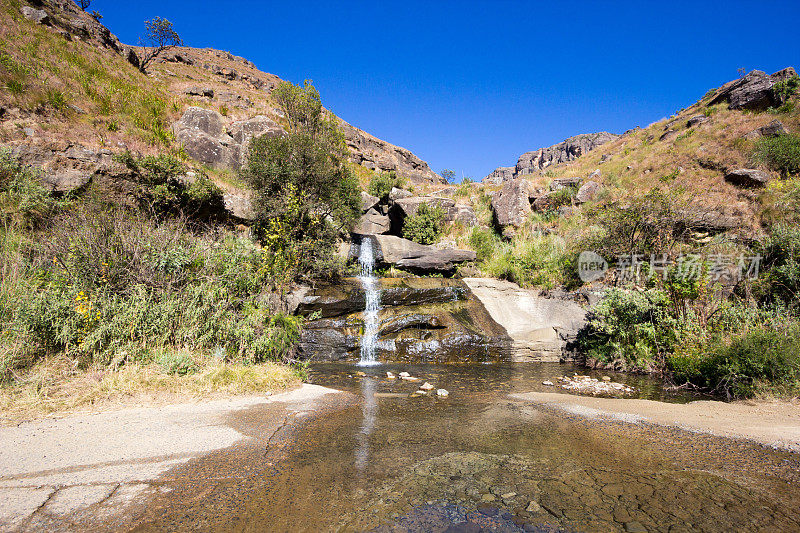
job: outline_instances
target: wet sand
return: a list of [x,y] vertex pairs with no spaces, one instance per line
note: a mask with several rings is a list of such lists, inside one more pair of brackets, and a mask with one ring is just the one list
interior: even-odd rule
[[706,433],[727,438],[744,439],[775,448],[800,452],[800,402],[776,401],[724,402],[703,400],[682,404],[660,402],[643,399],[617,399],[586,397],[559,393],[531,392],[511,394],[511,398],[553,407],[566,412],[590,418],[609,418],[635,423],[642,422],[679,428],[689,431]]

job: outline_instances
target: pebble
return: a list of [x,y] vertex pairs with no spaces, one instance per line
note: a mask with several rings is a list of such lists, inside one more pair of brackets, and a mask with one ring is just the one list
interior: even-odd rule
[[419,378],[414,377],[410,376],[401,376],[401,379],[408,381],[414,382],[419,381]]
[[410,374],[407,372],[400,372],[399,375],[401,378],[405,378],[410,377]]
[[536,502],[537,501],[531,500],[525,510],[530,513],[537,513],[542,511],[542,510],[541,506]]
[[603,376],[602,381],[590,376],[576,374],[571,377],[563,376],[558,378],[559,386],[563,389],[573,391],[578,393],[596,396],[621,396],[633,393],[637,391],[637,389],[621,383],[612,382],[608,376]]
[[357,376],[362,377],[366,377],[366,373],[362,372],[363,371],[358,371],[356,374]]
[[435,387],[428,382],[426,380],[420,387],[421,390],[429,391],[434,389]]
[[554,383],[552,381],[546,380],[542,382],[543,385],[548,386],[554,386]]
[[396,376],[391,372],[387,372],[386,374],[388,379],[396,379]]
[[449,392],[445,389],[438,389],[437,391],[437,395],[440,397],[447,397],[449,396]]
[[488,493],[487,494],[483,494],[480,499],[484,502],[493,502],[496,500],[496,496],[492,494]]
[[501,497],[504,500],[508,500],[512,499],[517,496],[517,493],[515,492],[507,492],[509,493],[502,494]]
[[610,382],[611,380],[612,379],[608,376],[604,376],[603,375],[602,380],[606,382]]

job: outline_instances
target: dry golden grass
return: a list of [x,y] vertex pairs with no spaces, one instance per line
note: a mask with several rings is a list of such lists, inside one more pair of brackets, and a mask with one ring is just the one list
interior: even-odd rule
[[301,384],[300,373],[295,367],[278,363],[266,363],[255,365],[227,364],[205,359],[198,371],[183,376],[170,373],[157,364],[131,364],[116,370],[98,367],[82,370],[77,368],[74,361],[63,357],[54,357],[42,361],[0,388],[0,422],[7,423],[54,413],[61,413],[80,409],[107,410],[133,405],[170,403],[201,398],[228,397],[235,395],[260,394],[285,390]]

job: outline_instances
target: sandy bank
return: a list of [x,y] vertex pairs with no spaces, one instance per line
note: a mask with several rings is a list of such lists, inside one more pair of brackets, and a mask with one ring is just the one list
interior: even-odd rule
[[715,401],[696,401],[685,405],[638,399],[619,399],[597,398],[555,393],[532,392],[521,394],[512,394],[511,398],[554,407],[569,413],[592,418],[608,418],[633,423],[644,422],[711,434],[724,437],[750,440],[767,446],[800,452],[800,403],[780,401],[760,401],[727,403]]
[[228,424],[229,415],[255,406],[274,403],[291,412],[313,410],[314,403],[323,396],[337,391],[318,386],[306,384],[294,390],[280,394],[240,397],[196,403],[127,409],[93,414],[74,415],[59,419],[43,419],[0,428],[0,482],[0,530],[19,528],[23,530],[51,529],[72,522],[68,529],[91,528],[79,519],[86,517],[108,520],[121,513],[131,504],[143,501],[162,490],[157,481],[165,472],[192,459],[236,444],[248,438]]

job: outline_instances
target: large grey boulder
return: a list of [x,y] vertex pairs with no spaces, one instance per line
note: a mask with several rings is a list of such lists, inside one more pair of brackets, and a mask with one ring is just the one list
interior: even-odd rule
[[576,188],[579,187],[583,179],[579,177],[568,177],[566,178],[558,178],[553,180],[550,185],[550,189],[553,191],[557,191],[568,187],[572,187]]
[[40,178],[45,186],[55,193],[66,193],[76,191],[83,188],[91,182],[93,172],[70,169],[66,169],[50,173],[43,173]]
[[252,118],[245,120],[233,122],[229,128],[230,134],[235,142],[245,147],[254,138],[266,135],[270,137],[282,135],[284,130],[273,120],[263,115],[259,115]]
[[215,94],[213,88],[207,87],[189,87],[184,90],[184,94],[192,96],[197,96],[209,98],[213,98]]
[[737,186],[748,188],[764,187],[770,179],[770,175],[763,171],[755,169],[737,169],[727,173],[725,176],[725,181]]
[[400,199],[412,197],[414,196],[413,193],[403,189],[392,187],[389,196],[389,200],[393,202]]
[[512,357],[514,361],[543,361],[556,362],[565,358],[565,350],[568,342],[575,339],[579,330],[585,325],[586,310],[572,300],[543,297],[534,291],[523,289],[511,282],[484,278],[464,278],[464,282],[476,298],[482,303],[493,320],[502,326],[512,340]]
[[367,192],[361,191],[361,195],[362,211],[365,213],[379,204],[380,200],[378,197],[371,195]]
[[30,6],[22,6],[21,11],[22,15],[27,19],[40,24],[45,24],[49,23],[49,19],[48,15],[45,11],[40,9],[36,9]]
[[175,129],[196,129],[212,136],[220,136],[224,131],[224,126],[223,117],[216,111],[194,106],[187,108],[179,121],[175,125]]
[[455,207],[455,203],[452,199],[439,197],[427,196],[417,196],[413,197],[400,198],[394,201],[394,205],[400,210],[403,216],[412,216],[418,211],[421,205],[425,204],[431,207],[440,207],[445,213],[446,219],[454,217],[456,213],[450,213]]
[[707,105],[712,105],[723,102],[729,102],[729,109],[738,109],[761,110],[771,107],[779,106],[784,103],[784,95],[773,89],[776,83],[798,76],[792,66],[770,75],[758,70],[753,70],[742,78],[728,83],[721,87]]
[[247,193],[241,192],[238,193],[232,192],[223,195],[223,201],[226,211],[235,218],[245,221],[251,221],[255,220],[255,213],[253,209],[251,200]]
[[497,222],[500,226],[513,226],[518,227],[522,226],[531,210],[529,198],[529,191],[530,185],[528,181],[520,178],[504,182],[503,187],[492,199],[492,206]]
[[214,168],[237,168],[239,157],[238,144],[235,147],[230,144],[223,144],[222,140],[197,128],[184,128],[175,130],[176,140],[181,144],[188,155],[200,163],[206,164]]
[[599,192],[602,190],[602,186],[597,181],[590,180],[581,185],[575,196],[575,201],[578,203],[585,203],[594,200]]
[[702,115],[697,115],[692,117],[687,120],[687,127],[692,127],[698,124],[704,123],[710,119],[706,116],[701,114]]
[[394,265],[400,268],[422,271],[448,272],[454,270],[458,264],[467,261],[475,261],[476,253],[470,250],[444,249],[433,246],[419,244],[409,240],[390,235],[376,235],[373,237],[375,245],[374,250],[376,262],[381,264]]
[[466,227],[472,227],[478,225],[478,220],[473,207],[465,205],[456,205],[455,209],[456,209],[455,221],[461,224]]
[[373,208],[370,208],[360,219],[358,223],[353,229],[353,233],[364,235],[370,235],[383,234],[389,232],[391,224],[389,217],[381,214]]

